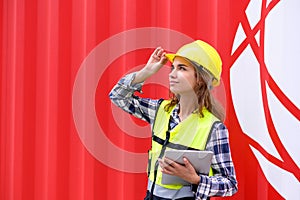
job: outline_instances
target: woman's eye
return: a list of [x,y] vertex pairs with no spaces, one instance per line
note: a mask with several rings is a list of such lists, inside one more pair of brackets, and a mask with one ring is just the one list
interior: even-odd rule
[[175,67],[174,65],[171,65],[171,71],[176,70],[174,69],[181,71],[182,70],[186,71],[186,67],[182,66],[180,66],[180,65]]
[[174,69],[174,65],[171,65],[171,71],[175,70]]

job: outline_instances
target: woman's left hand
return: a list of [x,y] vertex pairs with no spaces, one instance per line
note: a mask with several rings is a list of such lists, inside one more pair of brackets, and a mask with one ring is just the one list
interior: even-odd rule
[[164,159],[159,159],[159,163],[163,173],[177,176],[192,184],[199,184],[200,180],[200,176],[198,175],[193,167],[189,161],[185,158],[183,158],[184,164],[180,164],[172,160],[165,157]]

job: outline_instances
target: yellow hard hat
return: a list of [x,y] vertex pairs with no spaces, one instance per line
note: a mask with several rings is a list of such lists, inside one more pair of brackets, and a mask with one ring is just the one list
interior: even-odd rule
[[196,41],[187,44],[183,46],[178,50],[176,54],[168,54],[164,55],[171,61],[169,62],[173,62],[175,57],[177,56],[181,57],[186,58],[194,63],[199,66],[201,66],[207,71],[214,77],[214,80],[212,81],[212,85],[215,86],[219,85],[221,76],[222,68],[222,61],[218,53],[215,48],[214,48],[209,44],[205,42],[200,40],[196,40]]

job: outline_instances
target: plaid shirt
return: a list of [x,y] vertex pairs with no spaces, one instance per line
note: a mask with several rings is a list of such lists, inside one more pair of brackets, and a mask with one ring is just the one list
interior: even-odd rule
[[[237,182],[234,167],[231,156],[229,142],[228,130],[223,123],[218,123],[213,128],[210,140],[207,142],[206,150],[213,151],[214,153],[211,166],[214,172],[214,176],[199,175],[201,176],[200,182],[195,192],[196,199],[206,199],[211,196],[230,196],[237,192]],[[131,83],[134,78],[135,74],[133,73],[122,78],[114,87],[110,93],[109,96],[113,103],[127,112],[151,124],[151,129],[155,119],[155,114],[159,106],[159,100],[157,100],[146,98],[141,98],[134,95],[135,90],[141,92],[141,90],[143,83],[131,85]],[[174,128],[180,121],[178,114],[178,104],[171,116],[172,121],[169,123],[173,124],[172,128]]]

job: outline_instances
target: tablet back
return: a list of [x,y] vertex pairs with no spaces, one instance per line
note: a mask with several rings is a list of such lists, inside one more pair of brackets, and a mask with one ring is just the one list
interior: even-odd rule
[[[184,157],[188,159],[198,173],[208,175],[209,173],[211,162],[213,156],[213,152],[211,151],[207,151],[187,150],[167,150],[165,153],[165,157],[166,157],[177,162],[177,163],[184,164],[183,159]],[[163,173],[162,178],[162,183],[165,184],[178,184],[189,185],[191,184],[182,179],[176,176],[168,175]]]

